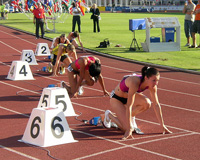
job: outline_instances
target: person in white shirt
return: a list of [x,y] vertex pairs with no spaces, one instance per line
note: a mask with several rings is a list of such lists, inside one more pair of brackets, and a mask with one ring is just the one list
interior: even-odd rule
[[72,23],[72,32],[76,31],[75,30],[76,24],[77,22],[78,28],[78,32],[81,33],[81,17],[80,19],[81,14],[81,10],[78,5],[78,3],[74,2],[72,4],[72,12],[73,16]]
[[184,28],[186,39],[187,37],[187,42],[185,46],[190,46],[190,41],[192,34],[192,27],[195,17],[195,15],[193,13],[196,6],[192,1],[193,0],[187,0],[185,4],[183,10],[184,15],[185,14]]

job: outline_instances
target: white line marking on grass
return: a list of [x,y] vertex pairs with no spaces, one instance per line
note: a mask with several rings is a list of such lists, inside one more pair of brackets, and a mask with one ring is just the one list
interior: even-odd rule
[[12,149],[6,147],[2,145],[0,145],[0,148],[2,148],[9,151],[17,154],[30,159],[35,160],[40,160],[36,158],[23,153]]

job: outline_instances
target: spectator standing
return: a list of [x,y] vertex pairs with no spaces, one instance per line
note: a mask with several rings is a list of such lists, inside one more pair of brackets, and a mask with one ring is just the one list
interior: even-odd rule
[[[198,0],[198,4],[196,6],[194,11],[195,19],[195,20],[192,26],[192,33],[193,45],[188,48],[196,48],[197,47],[196,43],[196,34],[195,36],[196,33],[200,34],[200,0]],[[200,44],[198,47],[199,48],[200,48]]]
[[73,16],[72,23],[72,32],[76,31],[75,30],[76,24],[77,22],[78,28],[78,32],[81,33],[81,17],[80,19],[81,14],[81,10],[78,5],[78,3],[74,2],[72,4],[72,12]]
[[[44,28],[45,16],[45,12],[41,4],[42,3],[37,3],[38,8],[37,8],[33,10],[34,18],[33,16],[33,21],[34,25],[36,23],[36,39],[40,38],[39,37],[39,27],[41,30],[41,37],[44,38]],[[36,22],[35,21],[36,19]]]
[[5,14],[5,19],[8,19],[8,15],[10,6],[8,2],[5,2],[5,10],[4,8]]
[[185,13],[184,27],[185,35],[187,39],[187,42],[185,46],[190,46],[190,39],[192,35],[192,27],[195,17],[195,15],[193,13],[196,6],[192,1],[193,0],[187,0],[185,4],[183,10],[184,15]]
[[4,14],[4,12],[5,4],[1,3],[0,8],[1,15],[1,19],[5,19]]
[[98,9],[96,4],[92,4],[94,5],[90,8],[90,12],[92,12],[91,19],[93,19],[93,32],[96,32],[96,25],[97,27],[97,31],[100,32],[99,21],[100,12],[99,9]]

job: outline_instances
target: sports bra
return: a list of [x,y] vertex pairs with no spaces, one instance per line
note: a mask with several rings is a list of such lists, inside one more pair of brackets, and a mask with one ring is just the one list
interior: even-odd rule
[[140,87],[142,83],[141,79],[142,81],[142,76],[140,75],[127,75],[129,76],[125,76],[120,83],[120,86],[119,86],[122,91],[124,92],[128,92],[129,90],[130,89],[126,86],[125,81],[128,77],[132,76],[136,76],[140,78],[140,83],[137,91],[138,93],[142,92],[147,89],[148,89],[148,86],[143,90],[140,89]]
[[[88,62],[85,68],[85,70],[89,70],[89,66],[92,60],[93,61],[95,62],[95,59],[92,57],[88,57],[87,56],[88,60],[87,62]],[[77,69],[80,69],[80,64],[79,66],[78,60],[82,57],[78,58],[75,62],[75,65]]]

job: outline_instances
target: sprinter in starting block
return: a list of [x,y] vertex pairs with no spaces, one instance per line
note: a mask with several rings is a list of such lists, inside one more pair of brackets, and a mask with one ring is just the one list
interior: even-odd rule
[[77,56],[76,51],[74,45],[70,44],[58,44],[57,47],[56,47],[52,50],[53,58],[52,62],[53,66],[53,74],[51,75],[56,76],[57,76],[59,71],[59,63],[60,61],[64,63],[64,66],[62,67],[68,66],[69,66],[69,65],[72,61],[70,57],[72,57],[75,61],[77,58]]
[[[67,71],[68,69],[68,74],[70,86],[66,85],[63,81],[61,84],[62,87],[66,88],[70,97],[77,96],[79,88],[80,87],[84,85],[93,86],[96,81],[98,80],[102,88],[104,95],[109,95],[109,94],[105,88],[105,86],[102,74],[101,73],[101,64],[99,59],[93,56],[84,56],[80,57],[75,61],[68,66]],[[80,77],[79,80],[77,80],[77,75],[81,76]]]
[[77,38],[81,47],[83,52],[86,52],[84,48],[83,49],[83,45],[80,38],[80,33],[79,35],[78,31],[74,31],[76,32],[70,32],[67,37],[67,40],[69,40],[71,44],[72,43],[77,49],[79,46],[77,42],[76,39]]
[[[123,140],[128,139],[129,137],[133,138],[132,134],[134,131],[133,121],[133,117],[134,117],[150,108],[152,106],[153,106],[156,116],[162,128],[163,134],[168,133],[173,133],[165,126],[162,114],[162,112],[160,104],[158,100],[157,91],[157,87],[160,77],[159,71],[157,69],[146,66],[142,68],[141,75],[135,75],[137,74],[130,75],[126,75],[112,92],[110,97],[110,101],[111,109],[113,113],[109,110],[105,110],[105,115],[102,119],[103,124],[106,128],[110,128],[111,126],[111,122],[115,122],[120,129],[124,132]],[[151,100],[144,95],[143,92],[145,90],[149,90],[150,94]]]

